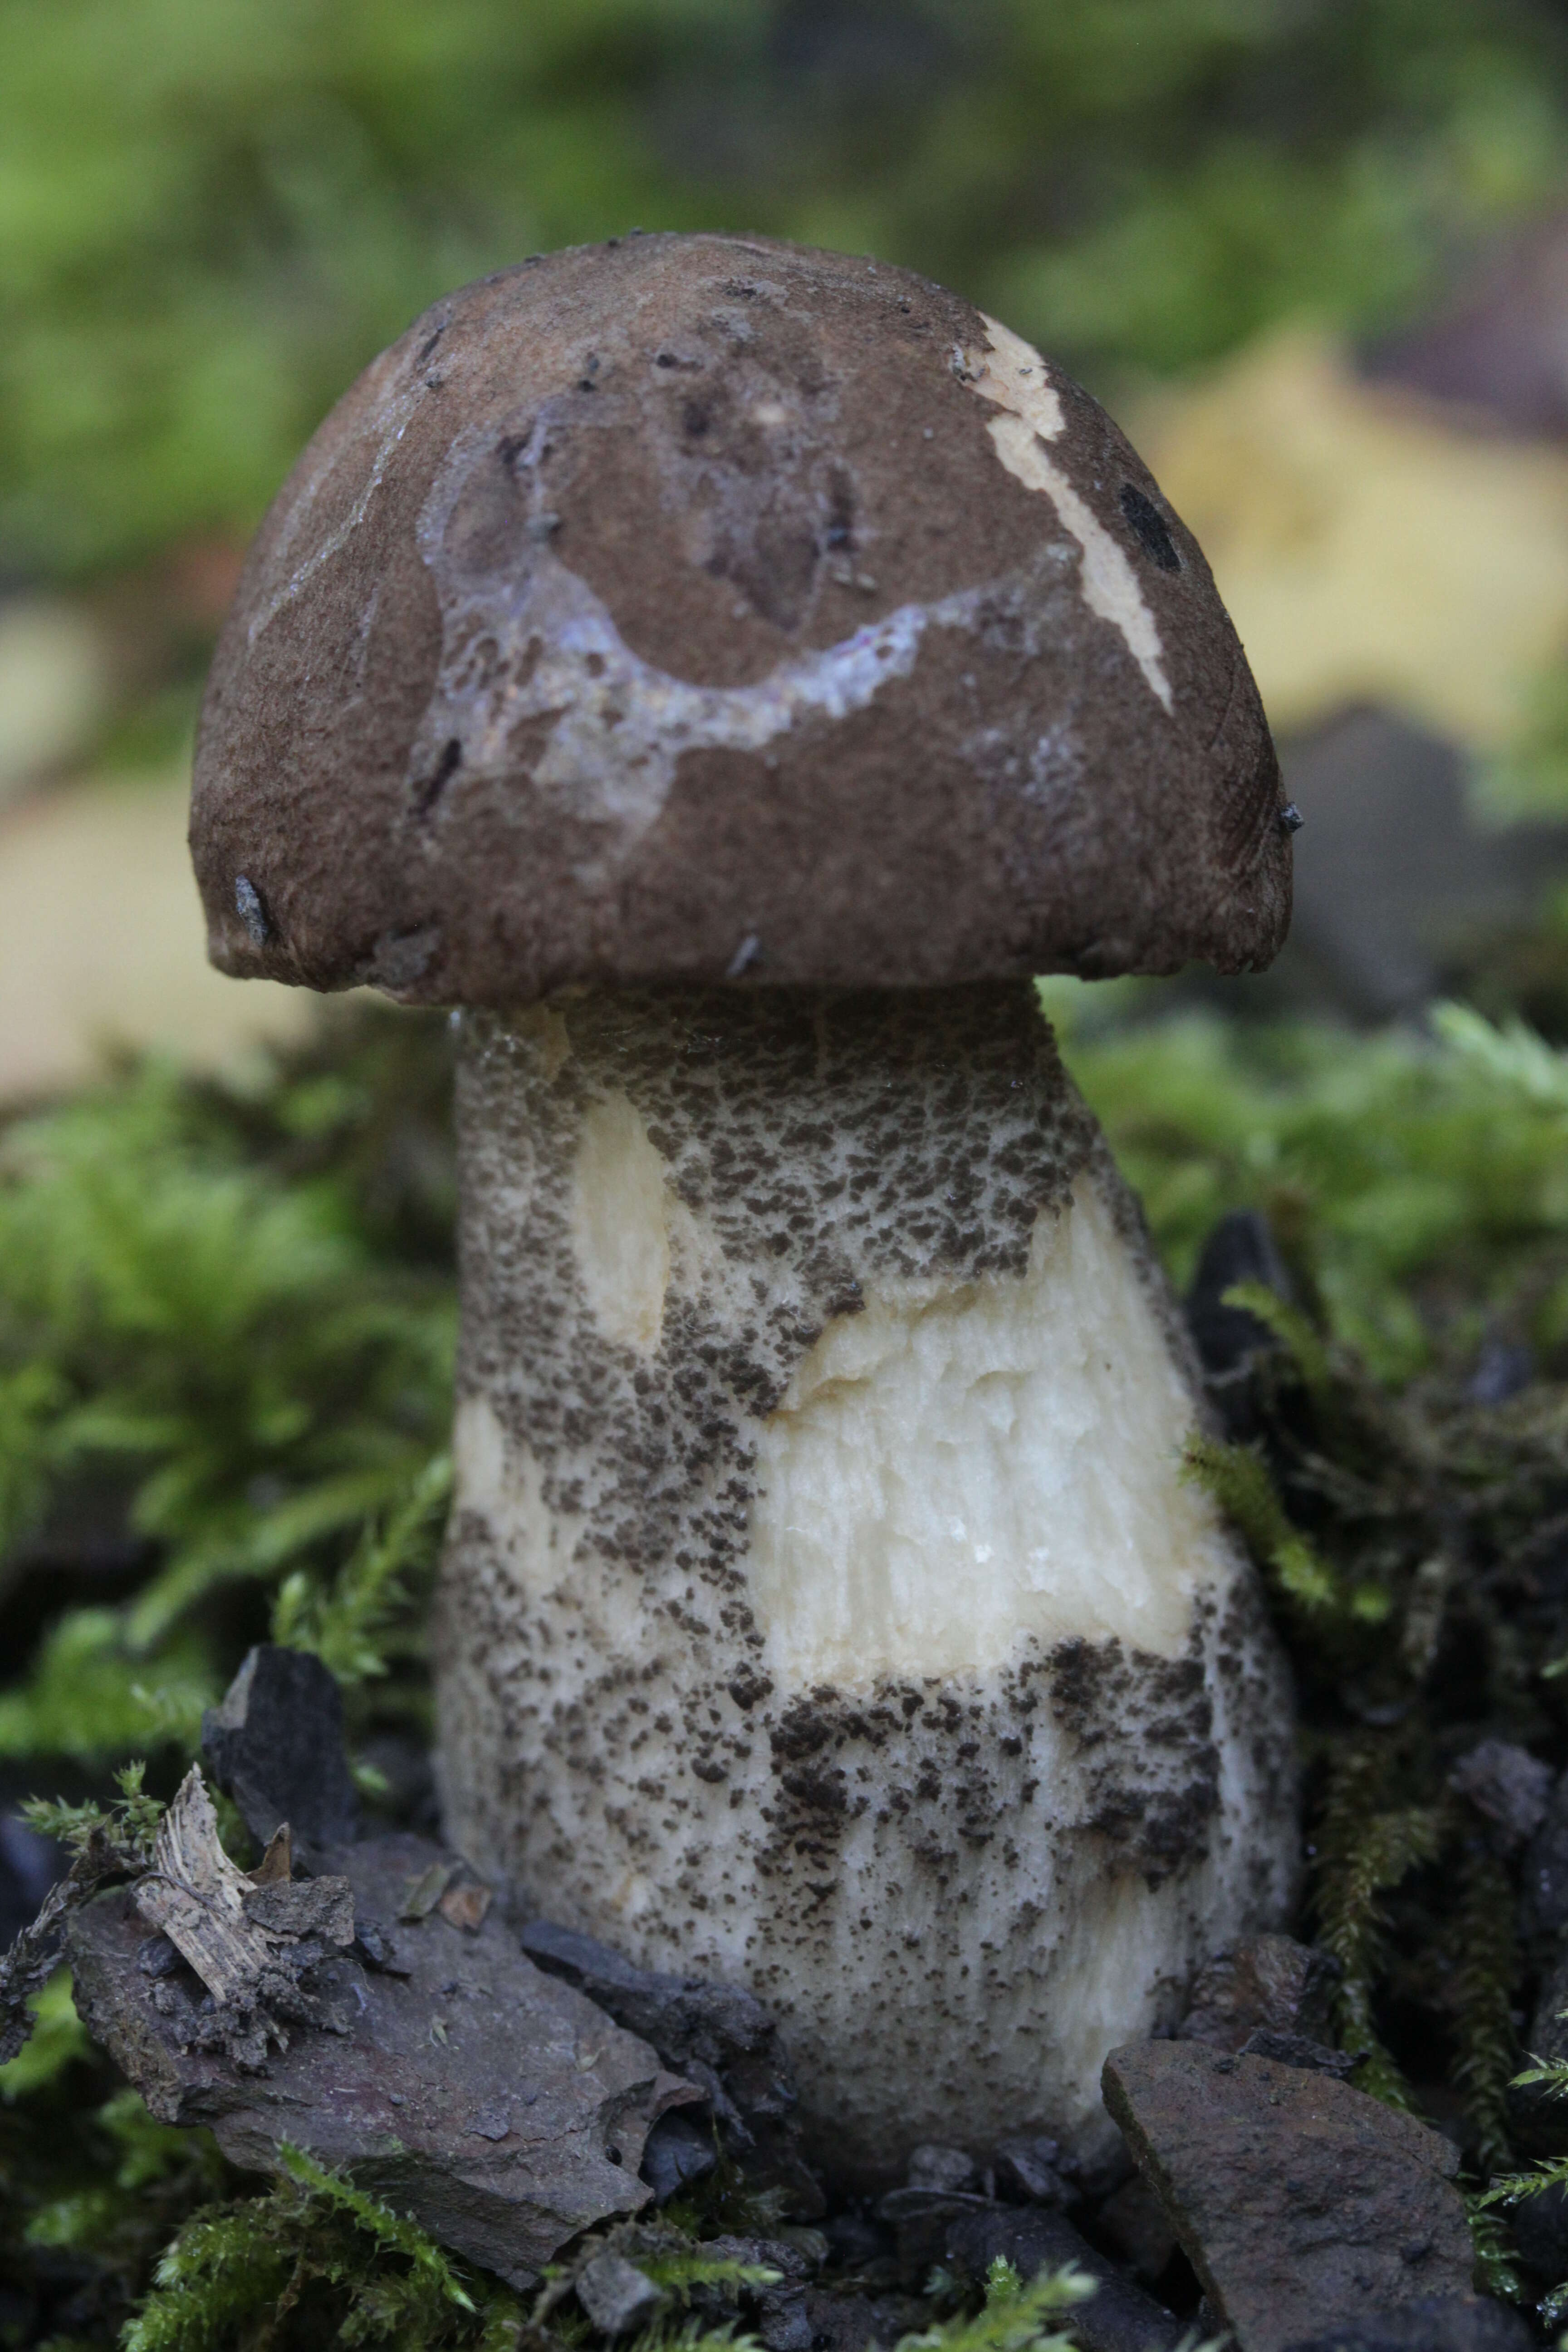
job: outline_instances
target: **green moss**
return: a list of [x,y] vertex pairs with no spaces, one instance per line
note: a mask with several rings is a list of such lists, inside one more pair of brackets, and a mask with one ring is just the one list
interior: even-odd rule
[[[269,1591],[286,1639],[321,1649],[345,1680],[387,1679],[383,1710],[407,1693],[418,1591],[432,1560],[446,1487],[454,1307],[447,1266],[428,1263],[427,1210],[390,1163],[444,1108],[446,1047],[439,1024],[369,1022],[346,1068],[313,1056],[227,1093],[149,1066],[0,1135],[0,1483],[11,1578],[26,1580],[37,1549],[74,1540],[84,1510],[105,1537],[139,1547],[144,1566],[121,1601],[65,1608],[47,1622],[26,1676],[0,1694],[0,1755],[107,1764],[132,1751],[188,1753],[244,1643],[265,1631]],[[413,1077],[413,1114],[401,1116],[394,1087]]]
[[511,2302],[500,2291],[470,2293],[452,2263],[416,2225],[295,2148],[280,2151],[288,2179],[270,2194],[196,2213],[159,2256],[153,2286],[123,2336],[124,2352],[203,2352],[245,2340],[264,2322],[273,2333],[309,2301],[335,2315],[337,2338],[347,2344],[473,2344],[481,2306]]
[[68,1611],[48,1631],[25,1685],[0,1694],[0,1757],[17,1759],[54,1756],[94,1764],[169,1738],[186,1747],[195,1742],[202,1710],[219,1696],[204,1643],[188,1633],[159,1643],[154,1664],[130,1640],[125,1613],[103,1607]]
[[1406,2108],[1414,2104],[1405,2078],[1376,2032],[1374,1993],[1389,1971],[1388,1916],[1382,1899],[1416,1867],[1436,1858],[1440,1845],[1440,1819],[1435,1808],[1386,1804],[1395,1760],[1387,1743],[1353,1739],[1336,1744],[1328,1766],[1324,1792],[1315,1825],[1315,1906],[1319,1941],[1341,1969],[1333,2000],[1341,2048],[1359,2056],[1358,2085],[1391,2104]]
[[405,1577],[419,1574],[429,1562],[433,1533],[444,1519],[452,1485],[451,1462],[445,1453],[435,1455],[417,1474],[403,1500],[384,1518],[367,1522],[353,1549],[329,1585],[296,1569],[281,1585],[273,1612],[270,1638],[279,1644],[315,1652],[343,1687],[388,1674],[391,1657],[408,1644],[411,1591]]
[[1346,1592],[1331,1570],[1320,1559],[1309,1539],[1289,1521],[1262,1455],[1247,1447],[1197,1436],[1187,1443],[1183,1464],[1183,1478],[1204,1487],[1243,1536],[1258,1565],[1270,1574],[1283,1603],[1313,1618],[1346,1612],[1379,1618],[1386,1612],[1384,1597],[1372,1590],[1370,1602]]
[[1072,2352],[1071,2314],[1075,2306],[1093,2297],[1095,2282],[1069,2266],[1043,2273],[1026,2285],[1010,2263],[999,2257],[990,2265],[984,2305],[979,2310],[902,2339],[898,2352]]
[[1378,1381],[1398,1387],[1444,1358],[1445,1345],[1472,1346],[1483,1318],[1519,1313],[1528,1336],[1550,1348],[1564,1336],[1563,1275],[1568,1271],[1568,1176],[1563,1103],[1540,1078],[1561,1064],[1550,1052],[1530,1070],[1508,1052],[1508,1033],[1473,1018],[1431,1036],[1400,1030],[1356,1040],[1326,1026],[1236,1027],[1198,1015],[1094,1035],[1091,1002],[1067,1030],[1067,1056],[1134,1184],[1177,1281],[1189,1279],[1203,1239],[1223,1211],[1242,1205],[1264,1210],[1325,1308],[1334,1338],[1357,1352]]
[[115,1773],[118,1796],[107,1804],[91,1801],[78,1804],[33,1799],[22,1807],[23,1817],[32,1830],[61,1844],[72,1856],[84,1856],[98,1839],[116,1847],[132,1867],[145,1866],[151,1861],[163,1807],[145,1790],[145,1766],[140,1759]]
[[1452,2000],[1457,2053],[1452,2078],[1463,2099],[1479,2169],[1489,2174],[1507,2167],[1511,2154],[1507,2092],[1518,2063],[1518,2044],[1512,2022],[1512,1999],[1520,1970],[1515,1932],[1516,1892],[1508,1873],[1474,1828],[1461,1837],[1454,1918]]

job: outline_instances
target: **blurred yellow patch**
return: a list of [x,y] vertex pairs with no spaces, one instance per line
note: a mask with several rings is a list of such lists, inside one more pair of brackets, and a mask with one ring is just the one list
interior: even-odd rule
[[207,965],[204,925],[185,840],[190,787],[184,765],[175,772],[142,777],[91,780],[34,796],[0,817],[0,1101],[75,1084],[90,1075],[104,1049],[118,1045],[161,1048],[193,1067],[219,1067],[265,1042],[284,1043],[302,1034],[317,1008],[311,992],[261,982],[237,984]]
[[1521,727],[1533,676],[1568,646],[1568,452],[1467,430],[1395,389],[1363,383],[1329,338],[1295,330],[1253,348],[1200,388],[1163,402],[1134,423],[1134,435],[1169,499],[1200,541],[1242,637],[1276,730],[1290,733],[1354,702],[1380,702],[1484,752],[1505,747]]
[[104,635],[85,611],[57,598],[16,597],[0,603],[0,804],[35,780],[86,753],[109,708],[111,695],[111,656]]

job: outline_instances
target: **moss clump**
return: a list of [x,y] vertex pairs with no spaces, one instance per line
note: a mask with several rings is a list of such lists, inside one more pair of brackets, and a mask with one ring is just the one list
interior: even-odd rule
[[446,1135],[446,1045],[440,1024],[384,1020],[332,1030],[320,1050],[242,1088],[191,1085],[152,1065],[0,1132],[0,1513],[11,1654],[30,1655],[28,1673],[0,1694],[0,1759],[68,1759],[89,1769],[136,1749],[181,1758],[247,1641],[265,1632],[272,1594],[288,1638],[321,1648],[344,1681],[386,1680],[380,1714],[420,1709],[412,1589],[428,1563],[443,1495],[455,1319],[449,1265],[450,1159]]

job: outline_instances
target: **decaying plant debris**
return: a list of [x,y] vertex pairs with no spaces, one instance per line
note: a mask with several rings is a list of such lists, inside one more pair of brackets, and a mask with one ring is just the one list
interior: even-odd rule
[[345,1876],[321,1877],[300,1885],[292,1883],[289,1827],[282,1822],[253,1873],[244,1874],[230,1860],[218,1839],[216,1813],[198,1767],[193,1766],[159,1824],[150,1867],[132,1886],[134,1911],[164,1937],[169,1951],[186,1963],[212,2000],[219,2045],[239,2067],[262,2068],[270,2047],[289,2048],[285,2020],[344,2032],[344,2002],[316,1983],[331,1951],[345,1951],[354,1938],[353,1892]]
[[[206,1898],[205,1932],[179,1945],[187,1970],[147,1939],[145,1920],[177,1927],[157,1865],[128,1893],[108,1894],[74,1918],[67,1947],[83,2018],[162,2122],[209,2126],[223,2153],[247,2170],[277,2171],[285,2149],[352,2173],[449,2248],[519,2286],[536,2285],[540,2268],[582,2230],[641,2210],[651,2195],[638,2179],[647,2131],[662,2113],[700,2095],[581,1995],[532,1968],[498,1916],[458,1926],[435,1906],[407,1926],[379,1927],[438,1858],[428,1843],[397,1832],[344,1850],[339,1873],[301,1882],[272,1879],[238,1899],[297,1919],[303,1932],[268,1928]],[[181,1896],[194,1907],[215,1881],[232,1895],[240,1877],[210,1834],[211,1803],[192,1804],[184,1787]]]
[[[1541,1041],[1458,1022],[1444,1040],[1317,1041],[1306,1031],[1234,1038],[1200,1023],[1081,1039],[1068,1051],[1184,1286],[1224,1212],[1262,1212],[1274,1255],[1232,1237],[1201,1298],[1227,1444],[1193,1465],[1225,1496],[1269,1578],[1302,1694],[1309,1752],[1310,1934],[1339,1963],[1326,2032],[1360,2060],[1354,2080],[1436,2118],[1462,2138],[1468,2180],[1557,2159],[1568,2105],[1507,2087],[1547,2029],[1568,1902],[1568,1681],[1549,1671],[1568,1647],[1568,1070]],[[442,1033],[387,1017],[352,1026],[245,1097],[142,1072],[0,1138],[0,1475],[8,1550],[0,1632],[27,1670],[0,1694],[0,1764],[8,1801],[63,1788],[70,1802],[45,1819],[126,1882],[146,1870],[153,1823],[132,1792],[99,1819],[119,1759],[147,1756],[146,1788],[174,1796],[211,1706],[274,1608],[278,1633],[328,1656],[342,1681],[371,1819],[429,1828],[416,1610],[443,1496],[448,1324]],[[268,2324],[279,2344],[414,2339],[461,2352],[534,2327],[517,2296],[303,2152],[272,2188],[228,2167],[204,2133],[159,2125],[93,2055],[54,1984],[0,2109],[0,2319],[15,2341],[108,2345],[163,2270],[136,2334],[137,2352],[217,2352]],[[659,2221],[700,2264],[715,2240],[776,2241],[780,2215],[721,2162],[662,2206]],[[883,2340],[944,2311],[910,2295],[875,2219],[829,2216],[827,2277],[877,2306]],[[1537,2198],[1488,2207],[1482,2242],[1514,2261],[1528,2303],[1568,2279],[1567,2202],[1550,2183]],[[1130,2190],[1063,2191],[1113,2252],[1165,2245]],[[658,2327],[763,2323],[752,2291],[668,2287]],[[1000,2346],[1058,2321],[1003,2297],[973,2341]],[[16,1925],[38,1850],[7,1843],[0,1888]],[[587,2326],[570,2290],[536,2324],[553,2337]],[[242,1869],[263,1859],[222,1801],[219,1825]]]

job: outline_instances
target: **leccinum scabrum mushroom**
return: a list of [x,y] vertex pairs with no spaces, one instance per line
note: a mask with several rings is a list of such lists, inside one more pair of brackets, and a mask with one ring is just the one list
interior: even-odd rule
[[1029,975],[1261,966],[1288,922],[1289,845],[1258,694],[1199,551],[1103,412],[1005,328],[903,270],[747,238],[651,236],[543,257],[442,300],[371,367],[321,426],[262,527],[216,658],[201,729],[192,839],[217,962],[229,971],[461,1007],[462,1333],[454,1510],[437,1613],[441,1769],[449,1832],[479,1863],[515,1873],[538,1907],[654,1965],[743,1979],[783,2016],[822,2155],[871,2179],[923,2139],[985,2142],[1031,2126],[1094,2140],[1105,2050],[1159,2020],[1196,1960],[1280,1914],[1295,1863],[1289,1692],[1249,1569],[1178,1463],[1198,1411],[1185,1345],[1135,1207],[1058,1060]]

